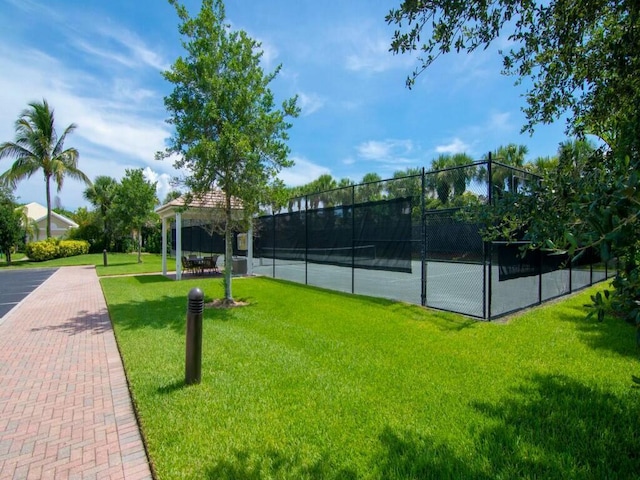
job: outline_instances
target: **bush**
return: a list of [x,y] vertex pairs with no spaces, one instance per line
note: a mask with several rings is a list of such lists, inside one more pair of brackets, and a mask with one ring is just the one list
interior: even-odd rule
[[42,241],[28,243],[25,247],[25,252],[29,259],[39,262],[58,258],[74,256],[88,253],[90,244],[86,241],[68,240],[62,240],[50,238]]
[[63,240],[65,241],[60,241],[59,246],[60,253],[59,257],[68,257],[86,254],[89,252],[89,242],[82,240]]

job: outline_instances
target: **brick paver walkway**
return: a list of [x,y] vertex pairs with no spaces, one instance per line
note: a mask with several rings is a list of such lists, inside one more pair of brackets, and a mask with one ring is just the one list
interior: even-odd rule
[[99,282],[93,267],[66,267],[60,269],[5,317],[0,327],[0,479],[151,479],[151,473],[132,406],[121,360]]

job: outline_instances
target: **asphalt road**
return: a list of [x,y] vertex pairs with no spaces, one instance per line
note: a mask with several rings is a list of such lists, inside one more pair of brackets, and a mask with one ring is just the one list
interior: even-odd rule
[[14,307],[28,295],[52,275],[58,269],[52,268],[49,269],[0,270],[0,323],[2,322],[2,318]]

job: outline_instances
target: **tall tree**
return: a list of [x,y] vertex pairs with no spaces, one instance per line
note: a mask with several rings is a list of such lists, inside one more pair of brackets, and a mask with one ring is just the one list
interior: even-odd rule
[[83,193],[83,197],[92,204],[98,214],[102,229],[102,249],[109,249],[110,251],[114,233],[113,224],[113,215],[112,208],[114,199],[118,186],[117,180],[108,176],[102,175],[95,178],[93,184],[86,188]]
[[[492,154],[492,159],[496,161],[502,165],[494,165],[492,169],[492,179],[493,195],[499,197],[503,196],[505,191],[517,192],[521,184],[522,175],[518,173],[525,168],[526,157],[529,148],[525,145],[518,145],[511,143],[511,144],[499,146]],[[502,164],[514,169],[503,167]]]
[[13,247],[20,241],[24,231],[21,226],[21,210],[15,203],[12,193],[8,188],[0,186],[0,253],[5,254],[7,265],[11,265],[11,256]]
[[50,108],[45,99],[41,103],[35,102],[29,104],[29,108],[23,111],[15,125],[16,135],[14,142],[5,142],[0,145],[0,159],[7,157],[15,158],[13,165],[0,176],[0,180],[14,188],[19,181],[30,177],[38,171],[42,171],[45,180],[47,211],[46,234],[48,239],[51,235],[51,179],[56,183],[58,192],[62,189],[64,178],[69,177],[91,184],[90,180],[78,167],[79,154],[75,148],[64,148],[64,143],[68,135],[76,129],[76,124],[71,124],[64,129],[62,135],[58,137],[54,123],[54,110]]
[[[163,156],[176,154],[180,157],[173,165],[188,172],[184,182],[196,198],[217,187],[224,192],[225,204],[220,206],[225,211],[225,300],[233,303],[231,278],[232,264],[232,234],[234,229],[246,228],[247,218],[258,209],[280,170],[293,164],[288,158],[287,131],[291,126],[285,118],[298,116],[296,97],[285,101],[277,109],[269,85],[279,71],[279,67],[272,74],[265,74],[260,63],[261,57],[260,44],[250,38],[242,31],[234,31],[225,22],[225,12],[222,0],[203,0],[198,17],[190,17],[185,7],[174,0],[169,0],[176,10],[181,23],[179,27],[185,54],[177,59],[163,77],[175,86],[173,92],[165,98],[165,105],[171,115],[168,122],[174,126],[174,133]],[[232,198],[240,199],[245,215],[244,226],[239,226],[233,214]]]
[[[588,134],[597,135],[606,146],[588,157],[579,176],[572,175],[573,167],[563,161],[532,196],[536,203],[526,214],[532,215],[527,230],[531,238],[576,253],[591,246],[599,248],[604,259],[616,256],[624,264],[614,281],[619,298],[614,301],[621,311],[640,326],[640,246],[638,242],[640,195],[640,102],[640,3],[636,0],[474,0],[463,2],[436,0],[422,2],[406,0],[388,13],[387,22],[397,26],[390,48],[397,53],[422,50],[420,64],[407,81],[409,85],[442,54],[486,48],[498,38],[507,39],[510,47],[501,52],[505,73],[515,76],[518,83],[524,79],[532,80],[526,98],[524,131],[533,131],[536,124],[553,122],[565,115],[568,133],[581,138]],[[560,206],[554,192],[560,190],[571,196]],[[523,209],[525,204],[511,200],[513,206]],[[548,215],[556,209],[563,214]]]
[[359,185],[355,185],[355,199],[356,203],[362,203],[381,200],[383,197],[383,189],[385,186],[379,174],[371,172],[364,175]]
[[142,247],[142,232],[146,222],[150,220],[154,214],[153,208],[158,202],[156,195],[156,184],[145,179],[142,168],[136,169],[125,169],[125,176],[117,187],[114,195],[113,204],[114,217],[119,221],[122,226],[131,230],[135,230],[137,237],[137,241],[138,263],[142,263],[141,251]]
[[473,165],[473,159],[467,153],[458,153],[454,154],[441,154],[432,162],[431,169],[434,172],[427,175],[428,186],[436,192],[438,198],[442,205],[446,205],[451,200],[462,196],[465,192],[467,187],[476,174],[476,169]]
[[323,174],[306,186],[306,190],[309,195],[311,208],[318,208],[321,203],[323,207],[327,207],[331,206],[335,203],[333,198],[335,193],[333,190],[337,188],[337,181],[329,174]]

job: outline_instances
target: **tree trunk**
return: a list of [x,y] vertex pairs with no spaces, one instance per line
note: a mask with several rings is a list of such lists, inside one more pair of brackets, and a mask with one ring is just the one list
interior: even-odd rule
[[46,226],[46,237],[47,239],[51,237],[51,210],[50,187],[50,176],[46,175],[45,174],[46,190],[47,213]]
[[142,243],[142,236],[141,234],[142,230],[142,226],[140,226],[140,228],[138,230],[138,263],[142,263],[141,253]]
[[232,243],[233,239],[232,232],[232,222],[231,199],[229,193],[228,195],[225,190],[225,259],[224,274],[225,296],[225,302],[233,302],[232,289],[232,285],[233,247]]

